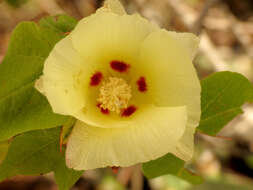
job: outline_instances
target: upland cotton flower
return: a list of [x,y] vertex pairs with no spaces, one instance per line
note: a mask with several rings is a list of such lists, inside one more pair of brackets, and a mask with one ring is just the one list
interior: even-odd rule
[[187,160],[191,159],[193,152],[193,137],[200,118],[200,84],[195,70],[192,61],[199,42],[197,37],[189,33],[183,33],[169,32],[149,22],[137,14],[131,15],[126,14],[124,9],[117,0],[107,0],[102,8],[98,9],[95,14],[81,20],[73,31],[56,45],[45,62],[43,74],[36,83],[36,88],[46,96],[54,112],[60,114],[74,116],[77,120],[67,145],[66,158],[68,167],[79,170],[99,168],[109,166],[128,166],[156,159],[168,153],[172,153],[182,159]]

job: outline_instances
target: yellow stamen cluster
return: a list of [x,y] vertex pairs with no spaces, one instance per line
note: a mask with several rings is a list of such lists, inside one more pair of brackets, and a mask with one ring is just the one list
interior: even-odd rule
[[132,96],[131,93],[131,88],[124,79],[115,77],[111,77],[107,80],[109,81],[103,82],[103,83],[100,89],[99,99],[98,97],[97,101],[101,103],[100,107],[104,108],[102,109],[107,109],[114,112],[119,113],[121,109],[127,108],[129,100],[130,100]]

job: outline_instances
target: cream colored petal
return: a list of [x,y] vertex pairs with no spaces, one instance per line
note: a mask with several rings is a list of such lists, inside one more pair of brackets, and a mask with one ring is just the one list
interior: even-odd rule
[[[149,35],[142,45],[140,63],[148,74],[151,82],[150,86],[150,90],[155,100],[155,104],[159,106],[179,106],[186,105],[187,107],[188,120],[187,129],[180,142],[174,152],[175,154],[180,155],[180,159],[188,160],[192,157],[193,151],[193,138],[195,127],[197,127],[200,117],[201,112],[200,105],[200,95],[201,89],[198,77],[194,67],[191,61],[192,59],[188,49],[191,45],[183,46],[184,37],[179,41],[180,35],[176,37],[176,33],[173,34],[164,30],[160,30]],[[186,45],[190,40],[190,38],[186,40]]]
[[185,132],[184,133],[176,147],[174,147],[174,148],[171,152],[175,155],[183,160],[187,161],[191,160],[194,153],[194,137],[196,126],[197,125],[191,124],[188,122],[186,126]]
[[43,75],[36,84],[37,89],[42,92],[47,98],[52,108],[55,113],[70,115],[74,112],[76,112],[82,108],[85,104],[84,99],[84,93],[82,85],[83,85],[79,80],[80,74],[85,72],[85,65],[80,57],[73,47],[71,40],[71,36],[68,36],[56,44],[54,48],[47,59],[44,66]]
[[186,119],[186,111],[185,107],[178,107],[168,108],[164,107],[160,108],[156,107],[152,107],[143,112],[130,126],[122,128],[99,128],[93,127],[79,121],[76,124],[73,130],[67,145],[67,150],[66,154],[67,166],[79,170],[83,170],[99,168],[109,166],[119,166],[123,167],[155,159],[164,155],[171,151],[176,145],[185,130]]
[[40,78],[35,81],[35,87],[38,91],[44,95],[45,95],[43,84],[43,76],[40,77]]
[[[144,39],[148,36],[150,32],[157,30],[157,27],[151,24],[146,20],[138,15],[124,15],[120,16],[113,13],[101,11],[90,17],[80,21],[71,35],[73,40],[72,40],[75,48],[86,61],[90,68],[90,73],[86,75],[85,81],[89,80],[92,74],[98,71],[105,73],[109,73],[105,76],[116,76],[120,74],[110,69],[110,62],[113,60],[119,60],[131,65],[130,73],[134,71],[134,65],[137,64],[139,56],[140,46]],[[112,121],[108,116],[104,116],[98,111],[96,99],[98,98],[98,94],[96,94],[90,86],[86,86],[86,90],[90,92],[84,96],[88,103],[85,107],[74,114],[76,118],[91,125],[107,127],[113,123],[115,123],[119,120]]]
[[122,5],[119,0],[106,0],[104,3],[104,4],[103,8],[107,9],[112,12],[116,14],[122,15],[126,14],[124,7]]
[[121,60],[130,63],[135,63],[137,59],[141,42],[146,38],[149,33],[157,29],[157,27],[149,23],[147,20],[136,14],[134,15],[124,15],[120,16],[116,14],[108,12],[100,12],[87,18],[80,21],[74,30],[72,34],[74,47],[79,51],[82,56],[88,58],[94,62],[98,64],[106,64],[108,65],[111,60]]
[[197,52],[199,44],[199,38],[195,35],[191,33],[182,33],[172,32],[168,32],[168,34],[172,36],[175,40],[180,43],[182,47],[186,49],[190,56],[192,60],[195,56]]

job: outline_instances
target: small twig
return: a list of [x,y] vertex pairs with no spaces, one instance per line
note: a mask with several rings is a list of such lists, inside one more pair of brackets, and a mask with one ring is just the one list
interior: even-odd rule
[[205,31],[204,30],[200,36],[200,49],[211,61],[215,71],[225,71],[230,70],[227,64],[222,58],[220,54],[211,40]]
[[131,190],[142,190],[143,188],[143,176],[141,170],[141,165],[137,165],[134,170],[131,178]]
[[135,168],[135,166],[130,166],[132,167],[122,168],[121,169],[118,173],[117,179],[119,182],[120,183],[125,186],[127,186],[127,184],[128,184],[130,180],[132,175]]
[[[204,30],[200,36],[201,40],[200,41],[200,50],[209,58],[212,63],[214,67],[215,71],[220,71],[229,70],[228,66],[224,60],[205,31]],[[178,17],[188,29],[188,31],[192,31],[194,24],[198,20],[198,16],[197,12],[192,9],[188,6],[181,0],[167,0],[168,5],[169,5]]]
[[[253,46],[251,42],[251,36],[249,35],[245,35],[245,33],[243,31],[244,28],[242,27],[247,23],[240,22],[237,18],[232,15],[230,15],[230,16],[233,21],[233,23],[232,30],[235,35],[240,43],[246,51],[248,55],[252,58],[253,58]],[[250,30],[253,31],[253,25],[249,25]],[[252,31],[251,33],[253,33]]]
[[221,135],[212,136],[202,132],[198,131],[197,133],[199,133],[201,135],[208,136],[209,137],[216,138],[224,140],[232,141],[234,139],[230,137],[220,136]]
[[207,0],[205,4],[204,5],[204,6],[197,19],[193,25],[192,30],[192,32],[198,35],[200,34],[203,24],[203,22],[208,12],[209,8],[211,8],[215,3],[219,1],[220,0]]
[[185,27],[187,27],[188,30],[191,30],[194,23],[197,19],[197,15],[195,11],[186,5],[185,4],[182,0],[167,0],[169,7],[171,7],[176,16],[182,21]]

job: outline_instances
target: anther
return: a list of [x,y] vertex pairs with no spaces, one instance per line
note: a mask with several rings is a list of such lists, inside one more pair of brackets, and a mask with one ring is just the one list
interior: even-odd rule
[[104,109],[107,109],[114,112],[119,113],[121,109],[127,108],[129,100],[130,100],[132,96],[131,93],[131,87],[127,84],[125,80],[120,78],[114,77],[110,77],[108,81],[102,83],[100,90],[99,98],[96,100],[100,103],[100,107]]

